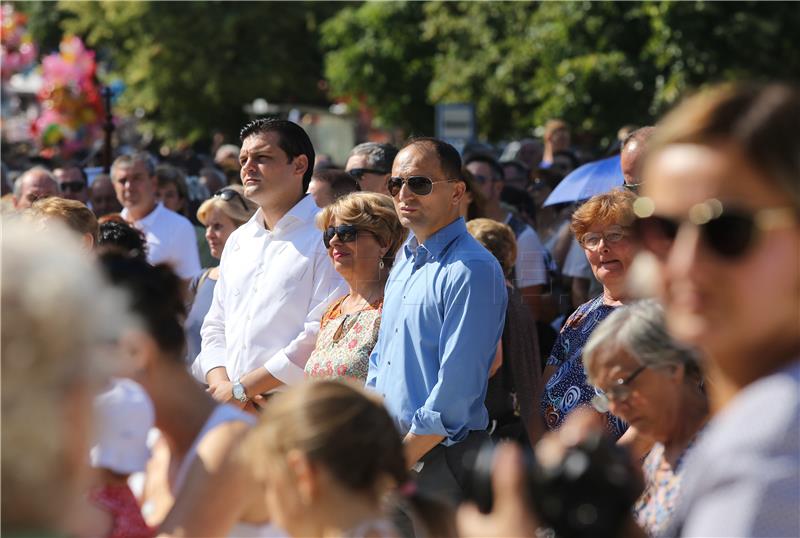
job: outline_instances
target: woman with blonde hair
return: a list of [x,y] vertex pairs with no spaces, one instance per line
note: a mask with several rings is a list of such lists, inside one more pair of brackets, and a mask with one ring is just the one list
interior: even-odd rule
[[357,192],[338,199],[318,215],[317,224],[323,231],[323,239],[335,269],[349,285],[348,294],[331,304],[322,317],[316,346],[305,367],[307,377],[340,378],[354,378],[366,383],[369,357],[377,340],[386,281],[397,251],[405,240],[406,232],[397,218],[391,198],[380,193]]
[[[206,228],[205,236],[212,257],[219,259],[229,236],[237,228],[249,220],[256,211],[257,206],[245,198],[241,185],[232,185],[218,191],[198,208],[197,218]],[[192,364],[200,351],[201,343],[200,331],[205,317],[210,307],[216,282],[219,278],[219,267],[215,266],[206,269],[191,281],[190,290],[194,298],[190,311],[186,319],[185,327],[187,338],[187,353],[186,357],[188,364]]]
[[54,218],[63,223],[66,227],[80,235],[86,249],[90,250],[97,245],[99,228],[97,219],[92,211],[82,202],[55,197],[48,197],[36,201],[31,208],[32,214],[46,218]]
[[272,399],[260,422],[250,433],[241,447],[241,454],[256,479],[264,483],[266,507],[275,524],[293,536],[386,538],[400,536],[387,514],[393,501],[410,513],[419,530],[429,537],[456,535],[451,515],[444,506],[420,497],[410,479],[401,439],[387,411],[376,398],[352,384],[339,381],[321,380],[296,386]]

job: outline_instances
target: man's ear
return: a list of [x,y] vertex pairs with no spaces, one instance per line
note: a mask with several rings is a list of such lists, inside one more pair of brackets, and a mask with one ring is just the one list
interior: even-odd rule
[[454,183],[454,187],[451,202],[452,205],[457,206],[459,205],[462,198],[466,192],[466,184],[462,181],[459,180]]
[[303,154],[296,156],[293,160],[294,170],[295,174],[303,176],[309,168],[310,164],[309,165],[308,155]]
[[310,461],[306,455],[299,450],[293,449],[288,452],[286,456],[286,462],[296,483],[299,494],[303,504],[308,505],[316,498],[319,484],[318,470],[316,466]]

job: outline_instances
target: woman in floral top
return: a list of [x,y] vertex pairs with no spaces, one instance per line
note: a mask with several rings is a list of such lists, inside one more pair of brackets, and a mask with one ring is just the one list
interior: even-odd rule
[[628,422],[643,436],[655,441],[643,462],[644,490],[634,507],[634,515],[638,524],[651,536],[663,534],[679,499],[685,459],[708,418],[708,405],[697,356],[693,351],[673,340],[666,332],[663,308],[653,300],[647,300],[619,308],[598,325],[584,347],[583,360],[588,379],[596,387],[593,405],[601,412],[610,412]]
[[323,239],[335,268],[349,285],[349,293],[329,306],[322,319],[315,349],[305,367],[306,376],[316,378],[350,378],[366,382],[369,356],[377,340],[385,285],[395,255],[405,239],[406,231],[401,225],[396,215],[391,198],[385,195],[365,192],[356,192],[338,199],[324,209],[316,219],[323,232]]

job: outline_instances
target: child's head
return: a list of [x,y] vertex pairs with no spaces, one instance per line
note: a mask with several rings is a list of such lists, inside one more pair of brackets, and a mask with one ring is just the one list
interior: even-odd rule
[[154,409],[150,398],[141,386],[129,379],[115,379],[111,388],[96,397],[94,403],[96,425],[95,432],[95,440],[90,453],[92,467],[106,469],[120,475],[127,475],[144,470],[149,457],[147,442],[148,433],[154,424]]

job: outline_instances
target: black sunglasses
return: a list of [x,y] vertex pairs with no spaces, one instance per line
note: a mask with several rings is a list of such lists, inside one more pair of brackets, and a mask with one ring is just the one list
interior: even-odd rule
[[77,193],[82,191],[85,187],[85,183],[81,181],[74,181],[70,182],[64,182],[59,185],[60,192],[68,192]]
[[384,175],[389,173],[389,171],[376,169],[364,168],[355,168],[347,171],[348,174],[358,181],[362,180],[363,175],[369,173],[375,174]]
[[732,260],[743,256],[754,244],[759,232],[792,225],[798,222],[795,210],[791,208],[769,208],[751,213],[733,209],[723,209],[720,202],[715,200],[696,205],[690,213],[690,219],[679,219],[654,214],[649,216],[637,218],[633,224],[633,228],[643,247],[662,259],[666,259],[680,228],[686,221],[699,227],[704,244],[720,257]]
[[223,188],[214,193],[214,197],[218,197],[226,202],[230,202],[233,198],[237,198],[245,211],[250,211],[242,195],[236,191],[232,189],[228,188]]
[[414,194],[423,196],[431,193],[433,188],[434,183],[454,182],[455,180],[451,179],[436,181],[424,176],[411,176],[407,178],[397,177],[391,177],[388,182],[388,190],[392,197],[397,196],[402,188],[403,184],[406,184],[409,190]]
[[341,242],[345,243],[354,241],[357,239],[359,231],[355,226],[346,224],[338,226],[326,228],[323,232],[323,242],[326,248],[330,248],[330,242],[334,236],[337,236]]

